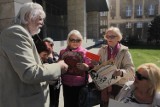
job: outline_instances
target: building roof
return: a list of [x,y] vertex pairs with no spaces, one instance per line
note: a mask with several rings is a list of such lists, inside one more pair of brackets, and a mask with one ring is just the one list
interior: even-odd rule
[[108,0],[86,0],[86,10],[87,12],[96,11],[100,11],[98,12],[105,11],[109,11],[109,5]]

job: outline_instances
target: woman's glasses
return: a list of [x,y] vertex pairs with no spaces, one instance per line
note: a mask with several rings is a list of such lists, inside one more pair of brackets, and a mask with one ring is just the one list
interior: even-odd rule
[[49,44],[53,47],[55,45],[52,43]]
[[136,73],[136,78],[141,81],[142,80],[147,80],[150,79],[144,76],[139,73],[138,72],[137,70]]
[[112,35],[106,35],[106,38],[109,39],[113,39],[117,37],[118,36]]
[[76,39],[70,38],[69,41],[71,42],[78,43],[82,40],[80,39]]

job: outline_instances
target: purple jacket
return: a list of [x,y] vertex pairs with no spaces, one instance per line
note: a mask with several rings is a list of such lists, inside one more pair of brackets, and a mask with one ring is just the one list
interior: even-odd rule
[[85,71],[79,70],[76,66],[77,63],[85,63],[89,65],[90,67],[90,59],[86,57],[86,52],[88,51],[84,48],[80,46],[80,47],[77,48],[73,50],[69,49],[69,47],[65,48],[67,49],[62,49],[60,52],[60,59],[62,59],[67,63],[69,67],[67,73],[66,73],[61,76],[62,78],[62,84],[64,84],[70,86],[80,86],[86,84],[86,77],[87,77],[85,72],[87,71]]

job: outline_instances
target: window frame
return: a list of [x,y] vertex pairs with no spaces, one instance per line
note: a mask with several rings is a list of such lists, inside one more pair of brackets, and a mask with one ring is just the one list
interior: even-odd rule
[[148,14],[151,16],[155,14],[155,5],[151,4],[150,3],[148,10]]
[[129,4],[126,8],[126,17],[131,17],[132,15],[132,9],[130,5]]
[[137,16],[142,16],[143,14],[143,10],[142,5],[138,5],[136,10],[138,10],[136,12]]
[[136,28],[143,28],[143,23],[141,22],[137,22],[136,24]]

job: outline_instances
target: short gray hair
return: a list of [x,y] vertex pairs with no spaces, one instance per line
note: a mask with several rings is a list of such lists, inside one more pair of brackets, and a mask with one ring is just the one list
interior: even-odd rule
[[47,37],[42,40],[45,41],[46,41],[52,44],[54,44],[54,40],[51,38],[49,37]]
[[116,34],[116,37],[117,35],[120,42],[122,39],[122,34],[119,28],[118,27],[114,27],[112,26],[106,30],[104,37],[105,40],[106,38],[106,34],[111,31],[112,32]]
[[80,39],[81,39],[82,42],[83,39],[81,33],[77,30],[73,30],[69,32],[67,39],[67,45],[69,42],[70,36],[74,34],[75,35]]
[[19,12],[16,17],[15,22],[17,24],[21,24],[26,25],[28,22],[28,20],[36,20],[40,15],[41,18],[45,18],[46,16],[45,12],[44,12],[43,8],[40,4],[31,2],[29,2],[24,4],[23,4],[19,11]]

